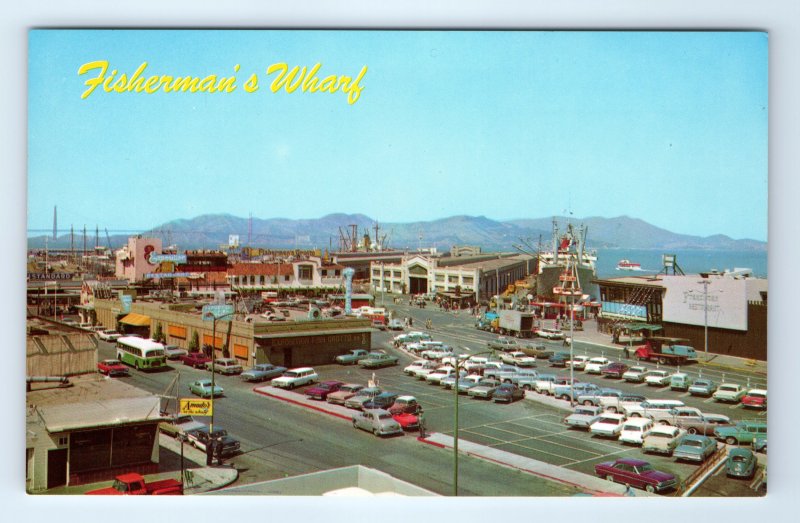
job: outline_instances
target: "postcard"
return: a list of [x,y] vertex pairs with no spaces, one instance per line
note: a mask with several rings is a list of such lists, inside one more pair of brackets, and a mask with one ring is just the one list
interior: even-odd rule
[[572,497],[762,497],[767,487],[767,360],[768,34],[760,31],[263,30],[33,29],[28,34],[28,101],[26,493],[79,495]]

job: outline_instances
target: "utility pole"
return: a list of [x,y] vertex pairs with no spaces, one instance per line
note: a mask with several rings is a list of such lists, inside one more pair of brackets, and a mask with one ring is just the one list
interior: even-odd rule
[[703,279],[702,281],[698,282],[704,286],[704,352],[707,360],[708,352],[708,286],[711,282],[707,279]]

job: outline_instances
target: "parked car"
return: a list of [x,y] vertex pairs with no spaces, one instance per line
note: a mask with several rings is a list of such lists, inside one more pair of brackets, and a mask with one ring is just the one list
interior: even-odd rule
[[343,365],[347,365],[356,364],[369,356],[369,351],[362,349],[353,349],[348,354],[338,355],[334,358],[334,362]]
[[318,376],[315,370],[309,367],[302,367],[293,369],[287,371],[281,376],[273,379],[270,383],[272,387],[292,389],[304,385],[312,384],[318,381]]
[[524,398],[524,391],[519,386],[515,384],[504,383],[495,389],[492,398],[495,403],[502,402],[512,403],[515,400]]
[[452,389],[456,385],[458,389],[458,393],[468,393],[469,389],[475,386],[477,386],[484,377],[480,375],[475,374],[461,377],[456,381],[454,376],[443,378],[441,383],[444,388]]
[[398,434],[403,434],[403,427],[396,421],[388,411],[381,409],[373,409],[371,410],[366,410],[354,414],[352,420],[354,428],[365,430],[379,436]]
[[399,412],[397,413],[392,413],[392,417],[395,421],[399,423],[403,430],[415,430],[419,429],[419,418],[416,414],[408,412]]
[[752,446],[754,452],[760,452],[767,453],[767,435],[758,435],[753,439]]
[[240,377],[243,381],[252,382],[260,382],[280,376],[288,370],[286,367],[273,365],[268,363],[263,363],[261,364],[257,364],[253,367],[241,373]]
[[410,413],[414,414],[418,413],[421,407],[418,401],[414,396],[407,395],[403,395],[397,397],[393,404],[387,409],[391,414],[406,413]]
[[394,331],[399,330],[403,330],[404,328],[403,322],[398,319],[393,319],[388,322],[387,328]]
[[621,431],[625,421],[625,416],[621,414],[611,413],[601,413],[599,418],[589,426],[590,434],[607,437],[618,437]]
[[671,377],[670,373],[664,370],[656,369],[648,372],[645,377],[645,383],[649,386],[656,386],[663,387],[669,385]]
[[340,381],[331,380],[321,382],[314,386],[306,390],[305,394],[309,399],[313,399],[325,401],[330,393],[337,392],[344,383]]
[[698,435],[687,435],[680,440],[680,444],[674,449],[673,456],[680,460],[685,460],[703,462],[717,450],[717,442],[713,439],[706,436]]
[[511,351],[513,352],[502,353],[500,356],[500,360],[507,364],[519,367],[532,367],[536,365],[536,357],[528,356],[523,352],[519,351]]
[[730,383],[722,383],[717,389],[712,396],[715,401],[737,403],[746,395],[747,389],[742,385]]
[[218,358],[205,364],[207,370],[224,375],[237,375],[242,373],[243,369],[237,360],[233,358]]
[[174,438],[184,435],[191,430],[202,428],[208,428],[205,424],[197,421],[190,415],[179,415],[181,414],[171,417],[159,423],[159,431]]
[[733,426],[731,419],[727,416],[718,414],[704,414],[699,418],[678,418],[676,425],[686,430],[688,434],[697,434],[709,436],[714,436],[715,429],[720,427]]
[[685,430],[676,427],[665,425],[655,425],[644,438],[642,445],[642,449],[645,453],[650,452],[666,454],[671,456],[674,450],[678,445],[685,434]]
[[393,405],[399,396],[397,393],[388,392],[384,391],[370,399],[369,399],[362,404],[362,409],[366,410],[373,409],[388,409]]
[[188,354],[188,350],[181,348],[176,345],[164,345],[164,351],[166,356],[168,360],[180,360],[184,356]]
[[689,376],[685,373],[677,372],[671,375],[669,384],[671,390],[678,391],[687,391],[690,385],[690,381]]
[[352,397],[361,390],[365,388],[365,385],[354,383],[346,383],[341,385],[338,390],[328,394],[326,400],[328,403],[340,405],[344,405],[346,400]]
[[549,357],[548,360],[549,364],[554,367],[566,367],[567,363],[570,359],[569,353],[565,352],[558,352]]
[[567,361],[566,364],[567,367],[571,367],[576,370],[584,370],[589,360],[588,356],[576,355],[572,359]]
[[708,397],[712,395],[716,390],[716,385],[714,381],[710,379],[704,378],[699,378],[694,380],[690,386],[689,385],[688,391],[691,395],[704,396]]
[[96,333],[100,339],[106,341],[116,341],[122,335],[114,330],[101,330]]
[[726,463],[726,475],[730,477],[753,478],[757,464],[756,457],[750,449],[738,447],[730,450]]
[[346,408],[363,409],[363,403],[373,398],[383,392],[381,388],[377,387],[367,387],[359,390],[352,396],[345,400],[344,404]]
[[623,373],[622,377],[626,382],[630,382],[639,383],[644,382],[646,374],[648,373],[648,368],[641,366],[631,366],[628,370]]
[[646,414],[659,424],[668,425],[679,426],[679,421],[687,419],[699,419],[704,415],[698,408],[686,406],[678,406],[667,410],[657,409]]
[[97,365],[98,372],[110,377],[121,376],[125,376],[129,375],[129,368],[117,359],[106,359],[98,362]]
[[604,396],[600,397],[600,406],[604,409],[610,412],[624,412],[625,407],[639,405],[648,399],[645,396],[623,392],[623,394],[618,397],[612,396]]
[[435,370],[438,366],[436,362],[425,360],[416,360],[409,365],[404,368],[403,371],[406,374],[410,376],[415,376],[416,370],[422,369],[426,369]]
[[591,425],[599,419],[602,411],[600,407],[594,406],[586,406],[580,405],[575,407],[574,411],[569,415],[563,419],[563,423],[570,427],[579,428],[588,430]]
[[207,362],[212,360],[202,352],[198,351],[199,352],[191,352],[180,358],[184,365],[190,366],[194,368],[203,368]]
[[222,440],[222,451],[221,453],[223,457],[237,454],[240,449],[240,442],[236,439],[228,434],[227,430],[216,425],[213,432],[209,432],[209,427],[203,427],[191,430],[186,432],[187,439],[192,445],[201,450],[206,451],[208,443],[213,440],[217,441]]
[[643,418],[639,417],[626,420],[622,427],[619,437],[620,442],[627,443],[641,446],[645,437],[654,426],[654,421],[648,418]]
[[501,336],[496,339],[488,341],[486,346],[490,349],[502,351],[514,351],[518,349],[519,345],[515,339],[514,339]]
[[677,487],[677,477],[672,474],[655,470],[650,463],[641,460],[629,458],[620,458],[614,461],[606,462],[595,465],[595,473],[599,476],[611,481],[625,484],[651,492],[662,492]]
[[630,370],[630,368],[627,364],[620,362],[611,362],[603,368],[601,373],[604,377],[611,378],[623,378],[624,374]]
[[224,389],[220,386],[215,384],[212,389],[212,383],[211,379],[202,379],[192,382],[189,386],[190,392],[204,398],[208,398],[220,396],[224,394]]
[[553,390],[553,395],[557,398],[568,401],[574,396],[576,399],[582,395],[588,395],[597,393],[602,389],[593,383],[581,382],[577,382],[570,386],[569,384],[565,385],[556,385]]
[[468,390],[468,395],[471,397],[489,399],[491,398],[494,392],[501,383],[497,380],[488,378],[483,378],[476,386],[472,387]]
[[565,335],[562,331],[554,329],[541,328],[536,330],[536,335],[543,338],[548,339],[557,340],[564,339]]
[[371,353],[368,357],[359,361],[359,366],[363,368],[379,368],[397,365],[399,358],[396,356],[389,355],[384,353]]
[[585,366],[585,372],[589,374],[602,374],[603,368],[610,363],[610,359],[603,357],[594,357],[589,359]]
[[767,409],[767,390],[761,389],[750,389],[747,393],[741,400],[741,404],[746,407],[760,409]]
[[624,394],[621,390],[608,388],[610,389],[602,389],[586,394],[582,394],[576,397],[576,401],[581,404],[598,406],[602,404],[602,399],[612,397],[617,399]]
[[744,420],[738,422],[734,425],[717,427],[714,431],[715,438],[730,445],[751,444],[756,436],[765,436],[767,433],[767,423],[764,421],[758,421]]
[[431,372],[426,374],[425,379],[428,383],[436,384],[440,384],[441,380],[446,377],[453,376],[457,376],[457,373],[454,367],[441,367]]

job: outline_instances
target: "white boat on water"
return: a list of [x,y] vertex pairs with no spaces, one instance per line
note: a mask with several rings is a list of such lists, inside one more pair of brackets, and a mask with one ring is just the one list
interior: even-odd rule
[[623,259],[618,262],[616,269],[617,270],[638,271],[642,270],[640,263],[629,261],[631,260]]

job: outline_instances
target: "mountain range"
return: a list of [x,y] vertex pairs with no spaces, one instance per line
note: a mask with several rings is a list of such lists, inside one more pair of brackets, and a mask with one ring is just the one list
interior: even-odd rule
[[[378,234],[386,247],[401,249],[435,246],[441,253],[454,245],[477,245],[487,251],[515,251],[515,245],[526,245],[525,250],[535,250],[541,240],[542,249],[547,249],[551,240],[553,219],[558,222],[560,231],[564,231],[567,221],[588,227],[587,248],[649,249],[674,250],[682,249],[746,251],[767,251],[767,242],[748,239],[734,239],[721,234],[704,237],[674,233],[652,225],[640,219],[623,216],[611,218],[598,217],[576,218],[557,217],[496,221],[485,217],[460,215],[436,220],[405,223],[381,223]],[[203,215],[194,218],[171,221],[140,234],[162,238],[164,245],[175,244],[181,249],[213,249],[228,243],[229,235],[238,235],[241,246],[248,245],[248,230],[251,246],[259,247],[339,250],[340,237],[352,234],[351,224],[357,225],[359,239],[368,231],[374,243],[375,220],[362,214],[344,214],[338,213],[315,219],[294,220],[279,218],[264,219],[252,218],[252,226],[248,219],[227,214]],[[115,235],[105,238],[101,231],[101,238],[87,234],[87,245],[111,246],[116,249],[126,243],[128,235]],[[69,249],[72,242],[77,250],[83,247],[83,236],[76,233],[72,240],[67,233],[56,240],[48,239],[48,247],[54,249]],[[45,248],[44,235],[28,238],[28,248]]]

